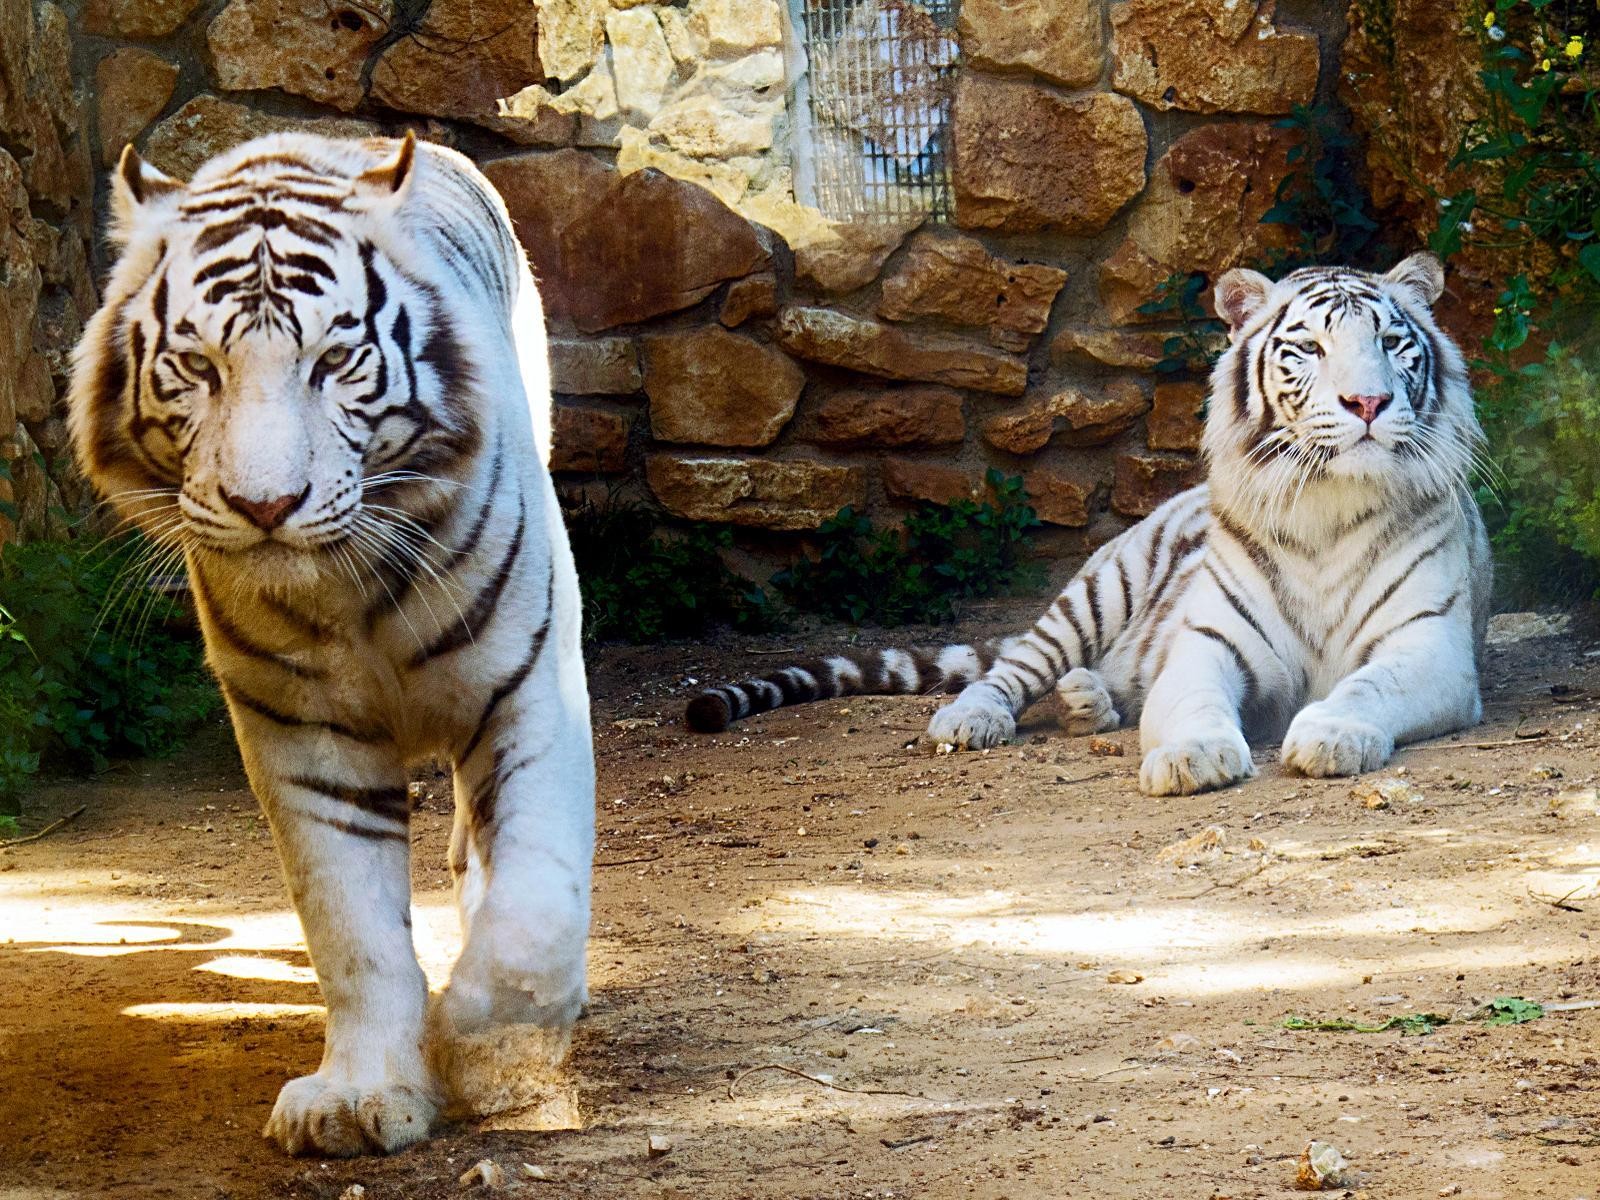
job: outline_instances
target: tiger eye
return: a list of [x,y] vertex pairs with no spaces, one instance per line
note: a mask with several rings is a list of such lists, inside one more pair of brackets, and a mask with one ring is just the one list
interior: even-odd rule
[[1399,347],[1402,340],[1400,336],[1395,334],[1388,334],[1382,340],[1382,346],[1387,350],[1393,350]]
[[179,353],[178,358],[181,365],[188,371],[195,375],[204,376],[210,374],[214,369],[211,361],[208,356],[202,353],[193,351]]
[[353,352],[347,346],[334,346],[322,354],[317,365],[327,370],[334,370],[346,364],[351,358]]

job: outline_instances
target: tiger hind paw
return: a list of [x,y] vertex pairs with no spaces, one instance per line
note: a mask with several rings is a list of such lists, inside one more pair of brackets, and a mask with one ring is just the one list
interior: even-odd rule
[[1075,668],[1058,681],[1055,691],[1059,723],[1069,736],[1085,736],[1119,728],[1122,719],[1114,706],[1114,702],[1101,677],[1093,671],[1085,668]]

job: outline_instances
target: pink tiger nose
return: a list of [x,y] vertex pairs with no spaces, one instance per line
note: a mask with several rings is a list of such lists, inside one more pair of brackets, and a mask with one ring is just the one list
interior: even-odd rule
[[250,500],[232,494],[225,489],[220,489],[221,498],[232,508],[241,513],[255,525],[264,531],[270,531],[278,527],[304,501],[310,490],[309,485],[299,493],[283,495],[269,500]]
[[1373,395],[1356,395],[1342,396],[1339,401],[1346,410],[1359,417],[1369,425],[1393,399],[1392,394],[1385,393]]

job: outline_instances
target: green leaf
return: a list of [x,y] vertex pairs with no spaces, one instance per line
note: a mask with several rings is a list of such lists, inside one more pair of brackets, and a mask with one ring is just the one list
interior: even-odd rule
[[1546,1014],[1543,1005],[1517,997],[1498,997],[1482,1007],[1473,1018],[1489,1025],[1500,1026],[1521,1024],[1542,1018]]

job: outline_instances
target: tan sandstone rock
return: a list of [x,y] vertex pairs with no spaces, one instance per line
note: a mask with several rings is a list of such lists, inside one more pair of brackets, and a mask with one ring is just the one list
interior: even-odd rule
[[649,399],[652,435],[660,441],[747,448],[771,445],[793,415],[806,378],[797,364],[775,349],[717,327],[710,327],[643,338],[644,386]]
[[150,39],[167,37],[182,26],[194,12],[204,4],[206,0],[88,0],[83,13],[84,31],[99,36]]
[[625,395],[642,390],[643,378],[636,345],[631,338],[613,337],[590,339],[572,339],[552,337],[549,342],[552,388],[557,393],[572,395]]
[[806,420],[806,434],[811,440],[832,445],[868,448],[956,445],[964,440],[965,428],[962,394],[949,388],[934,386],[910,386],[902,387],[842,390],[828,395]]
[[683,456],[660,453],[648,457],[645,474],[652,490],[669,512],[686,519],[722,522],[781,530],[815,529],[845,506],[859,506],[866,496],[862,469],[803,461]]
[[1098,0],[966,0],[960,6],[959,27],[963,52],[968,61],[983,68],[1025,68],[1067,87],[1081,87],[1099,80],[1104,60],[1103,4]]
[[609,8],[606,0],[531,0],[537,11],[538,54],[544,73],[550,78],[570,82],[586,74],[600,57],[604,48],[605,18]]
[[933,316],[959,325],[987,327],[992,344],[1011,351],[1023,351],[1047,324],[1052,302],[1068,277],[1064,271],[1047,266],[1012,262],[990,255],[980,242],[963,236],[920,233],[913,238],[903,259],[883,282],[878,314],[898,322]]
[[516,230],[539,276],[547,315],[589,333],[643,320],[697,304],[724,282],[765,268],[769,257],[751,225],[704,190],[649,170],[623,175],[581,151],[561,150],[550,153],[530,153],[490,161],[482,168],[506,200]]
[[1151,370],[1166,357],[1165,343],[1170,334],[1130,330],[1065,328],[1050,343],[1050,360],[1058,366],[1074,357],[1083,357],[1111,366],[1141,370]]
[[1288,235],[1284,226],[1260,224],[1260,218],[1274,202],[1277,186],[1290,169],[1286,154],[1296,142],[1294,132],[1256,123],[1200,126],[1176,140],[1153,169],[1149,186],[1128,218],[1126,239],[1101,266],[1100,289],[1113,321],[1141,319],[1135,310],[1156,296],[1158,286],[1171,276],[1200,271],[1214,277],[1231,267],[1259,259],[1271,248],[1284,245]]
[[537,12],[529,0],[432,0],[418,28],[386,49],[372,72],[372,98],[402,111],[442,117],[494,116],[499,102],[544,79],[536,50]]
[[1023,482],[1030,501],[1041,521],[1053,525],[1071,528],[1082,528],[1089,524],[1088,505],[1094,491],[1092,487],[1050,468],[1037,468],[1024,473]]
[[1051,227],[1069,235],[1098,232],[1144,187],[1147,135],[1138,109],[1124,97],[1101,93],[1069,99],[1029,83],[965,71],[956,90],[953,120],[954,158],[952,176],[958,225],[970,228],[1003,227],[1012,232]]
[[676,70],[676,63],[666,41],[661,25],[653,8],[644,7],[612,12],[605,17],[606,37],[610,43],[617,100],[621,109],[637,120],[649,120],[660,111]]
[[1150,405],[1138,383],[1126,379],[1109,381],[1094,391],[1067,389],[1037,399],[1018,408],[992,416],[983,426],[983,436],[990,444],[1011,454],[1026,455],[1042,449],[1053,437],[1068,446],[1090,446],[1104,444],[1131,428]]
[[616,473],[624,470],[629,421],[622,413],[590,406],[561,403],[553,409],[552,444],[550,467],[551,471],[591,473]]
[[1114,87],[1158,109],[1176,108],[1198,112],[1284,113],[1315,98],[1319,67],[1319,42],[1314,34],[1280,30],[1274,23],[1276,0],[1125,0],[1112,6],[1114,69]]
[[171,96],[180,71],[177,65],[155,53],[132,47],[122,47],[103,57],[97,65],[95,77],[100,158],[102,167],[116,163],[124,146],[134,140],[164,108]]
[[753,318],[773,316],[778,310],[778,292],[776,276],[770,273],[762,273],[729,283],[719,315],[719,320],[725,327],[736,327]]
[[1013,355],[958,339],[892,327],[828,309],[789,306],[779,314],[775,337],[789,352],[806,359],[890,379],[933,382],[1008,395],[1021,395],[1027,383],[1027,363]]
[[227,90],[281,89],[349,112],[364,99],[362,71],[370,51],[385,34],[394,17],[392,0],[366,0],[360,5],[331,3],[327,0],[231,0],[207,27],[207,41],[219,86]]
[[1206,402],[1207,390],[1204,384],[1192,381],[1178,381],[1159,384],[1155,387],[1152,406],[1146,425],[1146,444],[1154,450],[1196,451],[1200,449],[1204,430],[1204,421],[1201,415]]
[[982,496],[985,487],[982,472],[943,463],[889,456],[882,461],[882,478],[885,494],[894,499],[941,504],[948,504],[956,500],[971,500]]
[[249,139],[271,133],[296,130],[315,132],[328,136],[358,137],[371,136],[379,132],[377,125],[350,118],[296,118],[280,116],[204,94],[192,98],[179,110],[158,124],[150,133],[143,152],[147,160],[165,172],[187,180],[204,161]]
[[766,47],[778,46],[782,39],[782,19],[778,0],[689,0],[688,17],[690,26],[713,56],[737,55]]
[[1201,463],[1193,457],[1168,453],[1131,453],[1119,456],[1116,462],[1111,502],[1115,511],[1126,516],[1143,517],[1148,515],[1167,499],[1201,482],[1203,475]]

